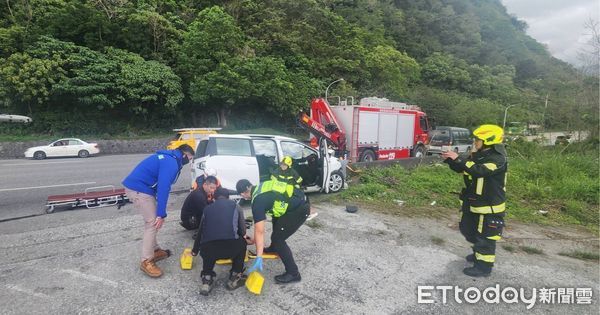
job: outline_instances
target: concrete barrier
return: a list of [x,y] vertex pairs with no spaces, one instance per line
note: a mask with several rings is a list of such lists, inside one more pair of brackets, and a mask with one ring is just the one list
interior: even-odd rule
[[[161,138],[157,139],[120,140],[93,140],[81,139],[89,143],[97,143],[100,150],[100,154],[123,154],[146,153],[150,153],[166,148],[169,138]],[[24,158],[24,153],[27,148],[49,144],[52,141],[28,141],[26,142],[0,142],[0,159],[5,159]]]

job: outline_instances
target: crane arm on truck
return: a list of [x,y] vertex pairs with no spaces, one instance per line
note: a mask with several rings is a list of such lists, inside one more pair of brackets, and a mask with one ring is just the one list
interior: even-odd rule
[[298,121],[298,125],[319,139],[323,138],[336,147],[336,156],[343,156],[346,152],[346,135],[341,129],[334,116],[329,106],[325,100],[321,98],[312,100],[311,105],[311,117],[304,113],[300,113]]

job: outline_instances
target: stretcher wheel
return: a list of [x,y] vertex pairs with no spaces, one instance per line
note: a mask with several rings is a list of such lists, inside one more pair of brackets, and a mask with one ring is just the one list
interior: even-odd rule
[[55,207],[53,206],[45,206],[46,209],[45,210],[46,213],[49,214],[53,213],[55,211]]

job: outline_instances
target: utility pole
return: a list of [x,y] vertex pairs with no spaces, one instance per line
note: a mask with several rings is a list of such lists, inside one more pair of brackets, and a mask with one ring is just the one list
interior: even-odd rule
[[514,104],[507,106],[505,109],[504,113],[503,126],[503,130],[505,130],[506,126],[506,122],[508,109],[514,106],[516,106],[519,104]]
[[542,124],[542,131],[545,131],[545,113],[548,105],[548,101],[549,93],[547,93],[545,99],[545,103],[544,110],[543,112],[541,126]]

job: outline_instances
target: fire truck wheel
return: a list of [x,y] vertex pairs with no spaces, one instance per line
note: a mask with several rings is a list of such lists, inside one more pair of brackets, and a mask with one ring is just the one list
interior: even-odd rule
[[359,162],[371,162],[375,160],[375,154],[372,150],[368,149],[367,149],[362,152],[362,153],[359,160],[361,161]]
[[411,152],[411,156],[414,157],[421,157],[425,155],[425,147],[423,145],[419,145]]

